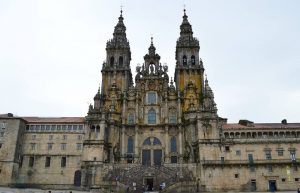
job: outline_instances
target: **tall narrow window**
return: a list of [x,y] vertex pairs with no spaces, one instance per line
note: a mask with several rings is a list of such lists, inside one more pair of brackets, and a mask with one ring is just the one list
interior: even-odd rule
[[148,92],[148,104],[156,104],[156,93],[154,92]]
[[133,138],[134,137],[130,136],[128,138],[128,144],[127,153],[134,153],[134,143]]
[[148,111],[148,124],[156,124],[156,113],[154,109],[152,109]]
[[195,65],[195,56],[193,54],[191,57],[191,64],[194,65]]
[[178,123],[177,122],[177,119],[176,112],[170,112],[169,119],[169,123],[174,124]]
[[61,167],[66,167],[66,157],[62,157],[61,160]]
[[34,165],[34,157],[29,157],[29,167],[33,167]]
[[123,65],[123,57],[121,55],[119,58],[119,66],[122,67]]
[[114,65],[114,57],[111,57],[110,60],[110,66],[113,67]]
[[46,157],[45,166],[46,167],[50,167],[51,159],[51,157]]
[[174,135],[171,139],[171,150],[172,154],[173,152],[177,152],[177,147],[176,138]]
[[132,113],[131,112],[128,116],[128,124],[134,124],[135,120],[134,122],[134,114]]
[[183,65],[187,65],[187,57],[184,55],[182,59]]

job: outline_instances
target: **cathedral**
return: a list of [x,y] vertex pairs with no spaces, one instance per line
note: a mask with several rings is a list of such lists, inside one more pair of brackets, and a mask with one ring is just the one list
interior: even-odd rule
[[122,10],[114,29],[113,36],[106,44],[106,58],[102,65],[102,82],[85,117],[16,117],[10,113],[0,115],[0,186],[23,187],[50,189],[68,189],[104,192],[190,192],[213,191],[261,191],[294,190],[299,186],[300,178],[298,153],[300,142],[300,123],[288,123],[285,119],[277,123],[257,123],[247,120],[241,120],[237,123],[227,123],[227,119],[218,116],[214,94],[204,73],[204,63],[199,56],[200,47],[198,39],[194,37],[192,27],[184,10],[179,37],[176,42],[175,59],[176,57],[174,80],[169,78],[168,66],[160,64],[160,56],[157,52],[152,38],[142,65],[136,67],[136,76],[132,74],[130,45],[126,35],[126,30]]

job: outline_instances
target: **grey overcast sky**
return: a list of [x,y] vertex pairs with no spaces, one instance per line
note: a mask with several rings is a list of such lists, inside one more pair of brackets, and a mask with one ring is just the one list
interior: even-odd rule
[[215,95],[219,116],[228,118],[228,122],[236,122],[240,119],[247,119],[257,122],[279,122],[285,118],[290,122],[300,122],[300,0],[156,0],[115,0],[111,1],[93,0],[0,0],[0,114],[10,112],[20,116],[85,116],[99,85],[101,78],[101,65],[106,56],[105,49],[106,41],[111,38],[120,13],[120,5],[123,5],[124,22],[127,28],[127,36],[130,42],[132,57],[131,65],[133,73],[137,63],[143,63],[143,58],[150,44],[150,38],[153,33],[154,42],[162,64],[166,63],[169,67],[169,76],[174,77],[175,55],[175,49],[176,41],[179,36],[179,27],[182,21],[183,5],[186,4],[187,13],[195,35],[200,41],[200,56],[204,62],[205,71]]

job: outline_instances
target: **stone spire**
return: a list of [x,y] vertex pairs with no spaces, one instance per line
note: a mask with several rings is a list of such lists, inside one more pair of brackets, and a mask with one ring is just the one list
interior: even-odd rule
[[107,49],[112,48],[129,48],[129,43],[126,36],[126,26],[125,26],[123,21],[124,19],[122,13],[123,15],[123,11],[121,9],[120,14],[120,16],[119,16],[117,25],[115,26],[113,35],[113,39],[107,42]]
[[188,16],[186,14],[186,9],[184,9],[184,12],[182,24],[180,26],[180,31],[181,29],[180,35],[183,36],[188,36],[192,37],[193,34],[192,27],[189,22],[188,20]]
[[151,43],[149,48],[148,49],[150,57],[151,56],[155,56],[156,47],[155,49],[153,42],[153,37],[151,37]]

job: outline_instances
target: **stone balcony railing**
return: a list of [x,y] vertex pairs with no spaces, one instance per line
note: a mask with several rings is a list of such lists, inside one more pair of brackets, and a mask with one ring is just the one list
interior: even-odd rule
[[285,165],[289,164],[300,165],[300,159],[295,160],[287,159],[259,159],[251,161],[247,160],[202,160],[201,162],[204,167],[207,166],[221,166],[240,165],[247,165],[251,166],[258,165],[264,165],[281,164]]

